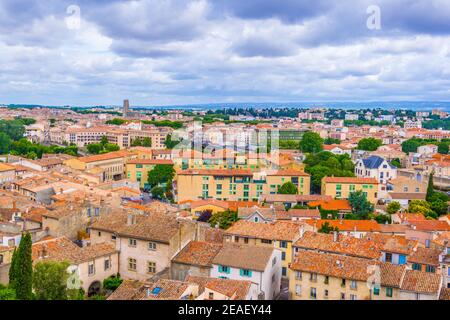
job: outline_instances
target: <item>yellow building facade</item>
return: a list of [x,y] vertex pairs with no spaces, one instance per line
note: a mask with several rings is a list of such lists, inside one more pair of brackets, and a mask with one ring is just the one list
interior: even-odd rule
[[268,172],[254,172],[242,169],[222,170],[189,169],[189,170],[180,171],[177,175],[177,180],[178,202],[190,200],[209,199],[236,201],[258,201],[259,196],[263,194],[276,194],[280,186],[289,181],[296,185],[298,190],[298,194],[306,195],[310,194],[310,176],[304,172],[292,170],[283,170]]
[[322,179],[321,190],[322,195],[326,195],[336,199],[348,199],[351,192],[362,191],[366,196],[368,200],[372,203],[376,203],[378,199],[378,182],[373,178],[366,178],[344,177],[325,177]]

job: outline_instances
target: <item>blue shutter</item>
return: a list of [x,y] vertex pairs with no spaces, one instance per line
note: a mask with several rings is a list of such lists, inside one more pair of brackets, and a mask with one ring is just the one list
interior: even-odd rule
[[399,264],[401,265],[406,264],[406,256],[404,255],[399,255]]

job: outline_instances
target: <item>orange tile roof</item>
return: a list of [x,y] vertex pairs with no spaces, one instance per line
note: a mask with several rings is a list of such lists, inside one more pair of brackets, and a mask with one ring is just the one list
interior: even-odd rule
[[404,277],[403,282],[402,280],[401,290],[432,294],[439,292],[441,279],[441,275],[437,273],[424,272],[413,270],[407,270]]
[[277,221],[269,223],[259,223],[242,220],[240,220],[232,224],[230,228],[225,231],[225,234],[232,235],[242,236],[247,237],[270,240],[293,241],[297,236],[303,223],[302,222],[284,221]]
[[408,262],[412,263],[416,263],[429,265],[438,266],[439,264],[439,256],[442,252],[442,250],[436,249],[425,248],[421,247],[417,247],[415,251],[408,257]]
[[410,225],[413,230],[426,231],[450,231],[450,226],[446,221],[434,220],[426,220],[422,221],[420,220],[416,220],[414,221],[410,221]]
[[[191,283],[195,283],[199,285],[199,294],[203,293],[205,288],[207,288],[213,291],[218,292],[234,300],[244,300],[246,297],[252,284],[251,281],[241,280],[237,280],[217,278],[202,277],[198,276],[193,276],[189,275],[185,280]],[[209,299],[206,296],[205,299]]]
[[196,241],[190,241],[172,260],[172,262],[200,266],[211,267],[213,258],[214,258],[222,247],[222,244],[213,243]]
[[372,220],[328,220],[322,219],[324,220],[305,220],[310,225],[316,225],[317,229],[321,228],[322,224],[328,222],[330,226],[336,227],[341,231],[354,231],[371,232],[380,231],[380,225],[376,221]]
[[342,183],[361,184],[378,184],[377,180],[374,178],[370,178],[350,177],[324,177],[321,182],[330,183]]
[[79,161],[87,163],[101,161],[113,159],[122,158],[135,154],[125,150],[121,150],[123,151],[118,151],[101,154],[98,155],[88,156],[77,158]]
[[315,201],[309,202],[308,206],[311,207],[319,207],[319,206],[324,210],[351,210],[351,207],[349,201],[345,199],[334,199],[336,200],[322,201]]
[[347,236],[342,234],[338,234],[337,241],[334,241],[334,234],[315,233],[317,232],[306,231],[303,236],[296,241],[293,246],[303,249],[312,250],[317,250],[321,252],[326,252],[330,253],[341,254],[357,257],[373,259],[379,259],[381,256],[381,249],[383,246],[382,242],[373,240],[368,238],[356,238],[352,236]]

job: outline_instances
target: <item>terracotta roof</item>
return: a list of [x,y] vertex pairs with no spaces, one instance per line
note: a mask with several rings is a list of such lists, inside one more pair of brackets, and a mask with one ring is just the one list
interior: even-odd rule
[[0,172],[13,171],[17,170],[15,168],[15,167],[5,164],[0,162]]
[[221,244],[205,242],[195,241],[191,241],[172,259],[172,263],[173,262],[192,265],[211,267],[213,258],[214,258],[221,248],[222,246]]
[[408,255],[412,253],[414,249],[418,246],[418,242],[415,240],[406,239],[405,237],[397,236],[392,236],[387,239],[382,249],[383,251],[402,254]]
[[408,199],[415,200],[425,200],[426,196],[426,193],[417,193],[409,192],[411,193],[401,192],[396,193],[392,192],[389,192],[388,195],[391,199],[403,199],[410,200]]
[[214,199],[207,199],[205,200],[196,200],[191,202],[191,209],[194,209],[203,206],[210,205],[220,207],[224,209],[225,210],[229,208],[229,205],[227,201],[223,201]]
[[441,290],[441,292],[439,298],[441,300],[450,300],[450,288],[445,288],[444,286]]
[[264,271],[275,249],[271,247],[241,245],[225,243],[213,260],[213,264],[227,266],[252,270],[259,271]]
[[87,163],[101,161],[113,159],[122,158],[133,155],[134,154],[124,150],[121,151],[117,151],[96,155],[88,156],[76,158],[78,160],[82,162]]
[[450,245],[450,231],[445,231],[447,232],[443,232],[439,235],[433,240],[431,241],[441,247],[445,247],[446,243],[444,242],[447,242],[447,245]]
[[450,231],[450,226],[446,221],[432,220],[427,220],[421,221],[417,220],[415,221],[410,221],[410,225],[413,230],[426,231]]
[[401,290],[432,294],[437,294],[440,289],[441,279],[441,275],[436,273],[423,272],[414,270],[407,270],[404,276],[401,286]]
[[128,214],[123,212],[111,213],[107,215],[99,217],[96,222],[93,223],[90,228],[94,230],[102,230],[116,233],[120,236],[154,241],[165,243],[169,243],[170,239],[178,232],[180,223],[175,218],[162,215],[163,214],[152,214],[144,215],[136,214],[135,217],[136,221],[135,224],[127,225]]
[[297,217],[302,218],[300,217],[313,218],[319,218],[320,220],[320,211],[317,209],[291,209],[287,212],[292,216],[290,217]]
[[272,220],[274,220],[275,216],[275,209],[273,208],[269,208],[254,206],[252,207],[240,207],[238,210],[238,217],[242,219],[245,219],[257,212],[265,219]]
[[439,265],[439,256],[442,252],[442,250],[426,248],[421,247],[417,247],[415,251],[408,257],[408,262],[413,263],[424,264],[428,265],[437,266]]
[[139,289],[143,287],[143,282],[136,280],[130,280],[124,279],[122,283],[108,298],[108,300],[137,300],[134,298],[136,298],[140,297],[142,293]]
[[321,220],[306,220],[306,224],[307,223],[311,225],[316,225],[316,229],[320,229],[323,223],[327,222],[333,227],[337,227],[341,231],[355,231],[369,232],[380,231],[380,225],[376,221],[372,220],[327,220],[323,219]]
[[32,245],[32,258],[35,263],[42,259],[46,259],[60,262],[67,261],[73,264],[79,264],[103,256],[113,254],[118,252],[116,249],[114,244],[110,243],[100,243],[81,248],[67,238],[65,237],[58,238],[37,242]]
[[326,275],[334,277],[360,281],[367,281],[371,275],[367,271],[369,266],[375,265],[376,266],[381,264],[379,261],[345,256],[333,254],[328,254],[309,251],[304,251],[296,257],[294,261],[289,267],[293,270]]
[[[195,283],[199,285],[199,294],[203,293],[205,288],[207,288],[213,291],[218,292],[234,300],[245,300],[251,286],[251,281],[241,280],[224,279],[220,278],[214,278],[194,276],[188,276],[185,280],[191,283]],[[205,299],[209,299],[206,296]]]
[[183,294],[189,286],[194,284],[182,281],[164,279],[160,279],[154,282],[148,282],[128,280],[124,280],[120,286],[108,297],[108,300],[176,300],[181,299]]
[[332,211],[339,210],[343,210],[347,211],[351,210],[351,207],[349,201],[344,199],[334,199],[336,200],[322,201],[315,201],[309,202],[308,206],[312,207],[316,207],[320,206],[323,210],[334,210]]
[[297,236],[303,223],[302,222],[286,221],[276,221],[269,223],[259,223],[248,221],[243,220],[239,220],[233,224],[230,228],[225,231],[225,234],[232,235],[255,238],[260,239],[275,240],[288,241],[293,241]]
[[403,276],[406,269],[406,265],[397,265],[389,263],[380,263],[380,267],[381,285],[383,286],[399,288],[401,284],[402,276]]
[[360,184],[378,184],[378,181],[374,178],[369,178],[349,177],[324,177],[321,182],[332,183],[341,183]]
[[318,233],[307,231],[292,245],[301,249],[316,250],[323,252],[342,254],[357,257],[373,259],[379,259],[381,256],[381,250],[383,243],[366,238],[361,239],[351,236],[347,236],[342,234],[338,234],[337,241],[334,241],[334,235],[330,234]]

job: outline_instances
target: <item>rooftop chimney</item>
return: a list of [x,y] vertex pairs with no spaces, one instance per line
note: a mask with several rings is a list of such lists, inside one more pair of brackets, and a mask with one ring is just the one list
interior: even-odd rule
[[338,231],[333,231],[333,242],[338,242],[339,238],[339,235]]
[[136,222],[136,216],[133,214],[128,214],[127,219],[127,225],[130,226],[135,224]]

